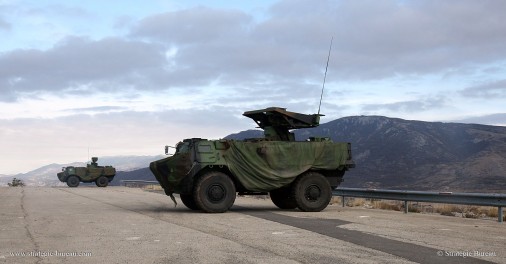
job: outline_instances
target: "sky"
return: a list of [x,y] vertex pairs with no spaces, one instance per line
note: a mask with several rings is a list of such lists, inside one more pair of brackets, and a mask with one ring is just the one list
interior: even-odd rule
[[174,145],[182,139],[194,137],[217,139],[244,130],[255,128],[255,122],[241,115],[245,111],[277,106],[292,111],[312,114],[317,112],[331,40],[332,44],[321,108],[321,124],[346,116],[377,115],[414,120],[473,123],[506,126],[506,1],[444,0],[356,0],[350,1],[330,0],[314,1],[306,0],[182,1],[156,0],[150,1],[0,0],[0,175],[26,172],[47,164],[86,161],[89,156],[162,155],[165,145]]

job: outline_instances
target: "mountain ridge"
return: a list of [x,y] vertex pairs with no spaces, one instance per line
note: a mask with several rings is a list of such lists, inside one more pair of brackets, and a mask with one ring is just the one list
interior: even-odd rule
[[[342,187],[373,188],[416,190],[482,192],[506,192],[506,127],[476,124],[432,122],[377,116],[351,116],[337,119],[313,128],[294,130],[296,140],[304,140],[310,137],[328,137],[337,142],[342,141],[351,143],[353,158],[356,163],[356,168],[350,169],[345,175]],[[159,159],[164,156],[151,156],[143,162],[144,166],[128,171],[119,170],[111,185],[117,185],[123,180],[155,180],[147,167],[150,161]],[[263,130],[247,130],[225,136],[226,139],[263,138]],[[55,174],[47,175],[48,179],[60,185]],[[101,162],[100,164],[115,165]]]

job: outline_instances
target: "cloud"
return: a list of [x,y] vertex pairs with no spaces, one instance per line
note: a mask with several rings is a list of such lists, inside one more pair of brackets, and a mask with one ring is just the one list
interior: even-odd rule
[[229,10],[215,9],[204,7],[198,7],[177,11],[164,13],[148,17],[140,21],[139,24],[132,29],[132,36],[141,36],[159,40],[170,45],[184,46],[193,44],[202,45],[208,44],[215,41],[221,43],[238,37],[245,33],[251,21],[251,17],[243,12],[236,10]]
[[[6,70],[0,72],[1,101],[11,101],[36,91],[60,93],[64,94],[78,91],[119,92],[126,88],[140,91],[178,88],[189,89],[212,86],[243,88],[254,87],[260,90],[284,89],[283,82],[293,87],[285,90],[291,97],[304,98],[308,83],[319,83],[322,77],[330,37],[334,35],[334,45],[329,67],[328,82],[387,78],[404,74],[422,75],[481,63],[492,64],[506,57],[506,20],[502,19],[506,5],[501,1],[460,1],[458,5],[437,1],[330,1],[280,1],[270,8],[264,19],[257,19],[241,10],[200,7],[156,14],[142,19],[132,26],[127,36],[93,40],[82,37],[68,37],[49,50],[15,50],[0,54],[0,67]],[[81,10],[76,9],[71,12],[83,15]],[[252,96],[260,97],[261,93]]]
[[96,107],[75,108],[61,110],[61,111],[79,114],[89,114],[100,113],[117,112],[121,112],[126,111],[129,109],[127,107],[119,106],[98,106]]
[[10,31],[12,28],[12,23],[7,20],[9,19],[6,19],[7,14],[10,12],[11,12],[11,7],[10,3],[6,2],[7,3],[0,2],[0,32],[3,31]]
[[49,16],[55,16],[66,17],[70,18],[75,19],[76,17],[84,19],[96,19],[96,17],[91,13],[89,11],[79,7],[74,7],[63,4],[51,4],[42,8],[32,8],[26,11],[34,15]]
[[[263,36],[280,36],[275,38],[305,44],[304,49],[316,56],[318,47],[322,51],[322,42],[334,35],[334,52],[330,67],[334,74],[329,78],[352,79],[382,78],[405,73],[424,74],[475,63],[488,63],[503,59],[506,52],[505,39],[506,22],[501,17],[506,7],[505,3],[498,1],[487,1],[483,3],[472,1],[461,1],[457,4],[438,1],[320,1],[316,3],[305,1],[282,1],[273,7],[271,18],[258,27]],[[308,12],[300,12],[308,9]]]
[[96,41],[75,37],[69,37],[48,51],[34,50],[16,50],[11,52],[0,54],[0,78],[1,100],[6,101],[21,94],[37,91],[70,91],[78,89],[108,91],[115,91],[133,85],[137,88],[142,87],[148,89],[158,88],[148,79],[152,75],[157,75],[156,71],[162,68],[165,63],[164,52],[158,45],[135,41],[127,41],[117,38],[108,38]]
[[469,87],[464,89],[460,92],[462,96],[468,97],[472,97],[491,98],[489,99],[496,98],[506,98],[506,79],[491,82],[479,85]]
[[494,113],[496,114],[491,114],[479,116],[470,117],[465,119],[456,120],[455,122],[466,123],[487,124],[491,125],[506,126],[506,113]]
[[[324,71],[330,37],[334,37],[327,81],[330,88],[332,83],[349,81],[378,80],[407,75],[415,77],[463,68],[470,72],[478,65],[491,65],[506,58],[506,20],[502,19],[506,4],[501,1],[460,1],[458,5],[437,1],[317,1],[298,0],[277,2],[260,19],[241,10],[199,7],[161,13],[123,24],[130,27],[128,35],[93,40],[85,37],[69,36],[48,50],[12,50],[0,54],[0,101],[11,102],[40,93],[50,93],[61,96],[107,93],[134,94],[150,91],[163,91],[178,89],[187,94],[195,94],[215,90],[226,90],[225,95],[203,99],[207,105],[223,105],[229,102],[246,102],[261,107],[288,101],[305,109],[315,108]],[[363,106],[365,110],[383,109],[413,111],[439,106],[434,102],[424,100]],[[69,8],[69,12],[82,16],[90,16],[82,10]],[[473,93],[470,88],[462,93]],[[501,90],[489,90],[495,94]]]
[[1,17],[0,18],[0,30],[4,30],[7,31],[11,30],[12,26],[11,24],[6,21],[6,20]]
[[189,80],[194,80],[195,85],[207,85],[212,82],[220,85],[240,87],[250,86],[271,85],[278,80],[284,81],[288,78],[298,79],[310,77],[311,73],[307,71],[311,61],[303,63],[297,55],[298,51],[277,42],[270,43],[255,37],[254,31],[257,26],[249,15],[237,10],[221,10],[201,7],[180,11],[169,12],[149,17],[141,21],[132,31],[132,37],[164,42],[168,49],[175,47],[178,51],[170,58],[174,66],[165,76],[176,81],[177,85],[183,85]]
[[394,112],[417,112],[431,110],[435,108],[440,108],[445,106],[445,102],[446,100],[442,97],[435,98],[430,98],[418,100],[405,101],[392,103],[380,104],[367,104],[362,106],[363,111],[373,111],[386,110]]
[[180,48],[175,60],[177,65],[184,65],[189,69],[197,70],[200,76],[220,76],[220,82],[227,83],[267,82],[277,78],[290,78],[295,80],[320,78],[324,64],[330,37],[334,35],[334,46],[331,60],[329,80],[381,79],[403,74],[427,74],[482,63],[493,63],[504,59],[506,51],[505,41],[506,21],[502,19],[505,4],[498,1],[487,1],[483,3],[472,1],[461,1],[458,5],[442,3],[438,1],[343,1],[281,1],[271,8],[266,19],[259,22],[238,11],[200,8],[164,13],[144,19],[132,31],[132,35],[165,42]]

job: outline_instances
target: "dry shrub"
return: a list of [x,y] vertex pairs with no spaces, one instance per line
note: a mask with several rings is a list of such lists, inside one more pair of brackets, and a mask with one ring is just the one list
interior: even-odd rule
[[[366,203],[365,199],[361,198],[350,197],[346,197],[345,200],[345,206],[352,207],[362,206],[366,204]],[[344,198],[340,196],[336,196],[331,199],[331,203],[329,204],[342,204],[342,199]]]
[[337,204],[342,204],[342,197],[336,196],[334,196],[331,198],[330,205]]
[[359,198],[355,198],[351,201],[350,202],[352,207],[357,206],[362,206],[366,203],[365,199]]
[[401,211],[401,207],[402,205],[397,202],[390,202],[380,201],[377,201],[373,202],[373,208],[377,209],[392,210],[397,211]]
[[435,212],[446,216],[455,216],[455,213],[462,213],[462,209],[458,206],[454,205],[449,205],[445,204],[443,205],[439,205],[435,207]]
[[436,206],[436,212],[442,215],[451,216],[460,216],[466,218],[475,218],[492,217],[494,218],[498,216],[498,212],[497,207],[486,207],[466,205],[456,205],[440,204]]
[[498,211],[496,207],[488,207],[488,209],[486,209],[485,214],[490,217],[498,217]]
[[448,216],[455,216],[455,214],[453,212],[449,211],[444,211],[440,212],[441,215]]
[[140,187],[142,188],[141,189],[145,190],[149,190],[160,191],[164,189],[160,186],[162,185],[148,184]]
[[418,204],[413,204],[411,206],[408,202],[408,212],[419,213],[421,213],[421,208],[422,207],[418,206]]

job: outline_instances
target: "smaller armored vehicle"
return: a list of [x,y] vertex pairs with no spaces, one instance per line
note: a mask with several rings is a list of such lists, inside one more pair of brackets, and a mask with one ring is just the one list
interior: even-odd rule
[[98,157],[92,157],[92,162],[85,167],[75,167],[73,166],[63,167],[61,172],[57,174],[58,177],[61,182],[66,182],[69,187],[77,187],[80,182],[90,183],[91,182],[95,182],[98,187],[106,187],[113,179],[116,173],[116,169],[111,166],[98,166]]

